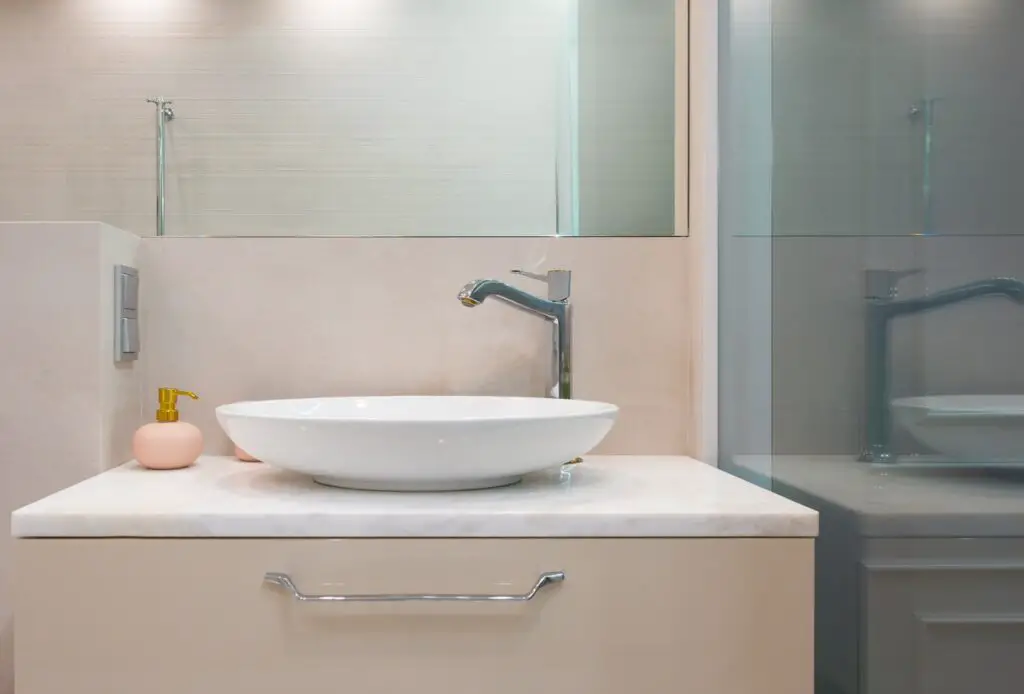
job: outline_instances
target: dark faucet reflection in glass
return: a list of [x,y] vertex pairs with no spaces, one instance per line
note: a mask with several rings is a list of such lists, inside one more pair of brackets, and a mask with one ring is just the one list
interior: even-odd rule
[[978,281],[918,297],[898,300],[896,286],[899,279],[920,271],[899,272],[884,270],[869,270],[867,274],[866,347],[866,385],[863,430],[864,445],[860,458],[863,462],[891,462],[895,459],[890,447],[892,423],[890,397],[890,373],[889,336],[891,322],[898,317],[916,314],[952,305],[975,298],[987,296],[1003,296],[1024,305],[1024,282],[1010,278],[995,278]]

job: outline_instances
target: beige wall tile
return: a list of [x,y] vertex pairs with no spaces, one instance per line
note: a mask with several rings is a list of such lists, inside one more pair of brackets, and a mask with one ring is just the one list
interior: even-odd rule
[[102,391],[101,429],[102,463],[109,468],[131,458],[131,436],[141,423],[141,367],[135,362],[114,363],[113,359],[115,334],[112,323],[115,310],[115,288],[113,268],[118,265],[137,266],[140,238],[133,234],[102,223],[100,227],[100,242],[97,273],[99,304],[98,324],[99,328],[97,359]]
[[564,267],[574,270],[576,396],[616,403],[623,409],[620,420],[601,450],[607,453],[688,453],[692,438],[689,395],[689,306],[684,279],[686,238],[645,239],[164,239],[144,239],[140,258],[145,319],[143,324],[144,410],[148,414],[157,387],[164,385],[195,389],[205,397],[198,403],[186,403],[184,415],[204,429],[208,451],[225,452],[229,447],[212,414],[217,404],[247,399],[325,395],[480,393],[542,395],[549,367],[550,335],[544,323],[492,301],[468,310],[454,299],[462,284],[485,275],[507,279],[510,268]]
[[[0,510],[6,527],[11,510],[129,458],[131,433],[155,408],[155,387],[172,384],[200,390],[204,400],[183,405],[184,416],[205,430],[208,450],[225,453],[229,448],[212,415],[216,404],[249,398],[390,393],[481,393],[543,395],[550,362],[549,333],[544,323],[492,301],[469,311],[454,299],[461,285],[482,275],[507,278],[510,268],[566,267],[574,271],[576,389],[578,397],[610,401],[621,406],[620,420],[600,450],[607,453],[689,453],[693,444],[690,308],[686,275],[688,238],[636,239],[495,238],[485,239],[144,239],[100,223],[0,223],[0,304],[9,332],[0,360],[8,368],[7,395],[0,404]],[[132,365],[113,365],[113,265],[134,264],[141,270],[143,359]],[[6,530],[0,537],[0,692],[10,685],[10,612],[7,585],[10,546]]]
[[0,223],[0,313],[4,318],[4,340],[0,342],[4,395],[0,400],[0,693],[12,692],[9,658],[11,643],[8,579],[11,547],[9,520],[12,510],[81,480],[127,458],[126,434],[135,426],[138,408],[136,372],[132,367],[114,369],[112,362],[113,262],[131,263],[138,238],[101,224],[89,223]]

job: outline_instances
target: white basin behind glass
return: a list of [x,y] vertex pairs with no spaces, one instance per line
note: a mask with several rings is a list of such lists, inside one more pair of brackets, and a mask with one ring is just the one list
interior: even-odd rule
[[473,489],[507,485],[519,481],[524,474],[558,466],[592,450],[610,431],[619,408],[599,402],[537,398],[465,396],[397,396],[377,397],[322,398],[233,403],[216,408],[217,417],[223,429],[237,446],[269,465],[314,476],[315,481],[329,485],[362,489],[404,491],[432,491]]
[[940,453],[963,462],[1007,462],[1024,461],[1024,395],[942,395],[897,399],[892,402],[894,421],[905,428],[920,442]]

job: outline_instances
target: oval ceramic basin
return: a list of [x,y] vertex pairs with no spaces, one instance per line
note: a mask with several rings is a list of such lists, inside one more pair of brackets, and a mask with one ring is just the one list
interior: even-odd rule
[[236,403],[217,407],[216,414],[221,426],[236,445],[267,464],[313,476],[321,484],[362,489],[400,491],[436,491],[486,488],[516,483],[525,474],[563,464],[592,450],[612,428],[618,409],[615,405],[590,401],[510,397],[446,396],[397,396],[299,399]]
[[940,453],[963,462],[995,462],[1024,460],[1024,395],[939,395],[898,399],[892,402],[894,420],[905,428],[920,442]]

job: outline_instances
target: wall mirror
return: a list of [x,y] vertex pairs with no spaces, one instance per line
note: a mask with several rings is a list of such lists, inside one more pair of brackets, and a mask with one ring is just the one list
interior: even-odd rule
[[146,236],[664,236],[686,234],[686,1],[682,0],[157,0],[36,0],[0,4],[0,56],[11,96],[21,101],[5,131],[18,133],[5,152],[19,167],[0,188],[0,219],[99,219]]

